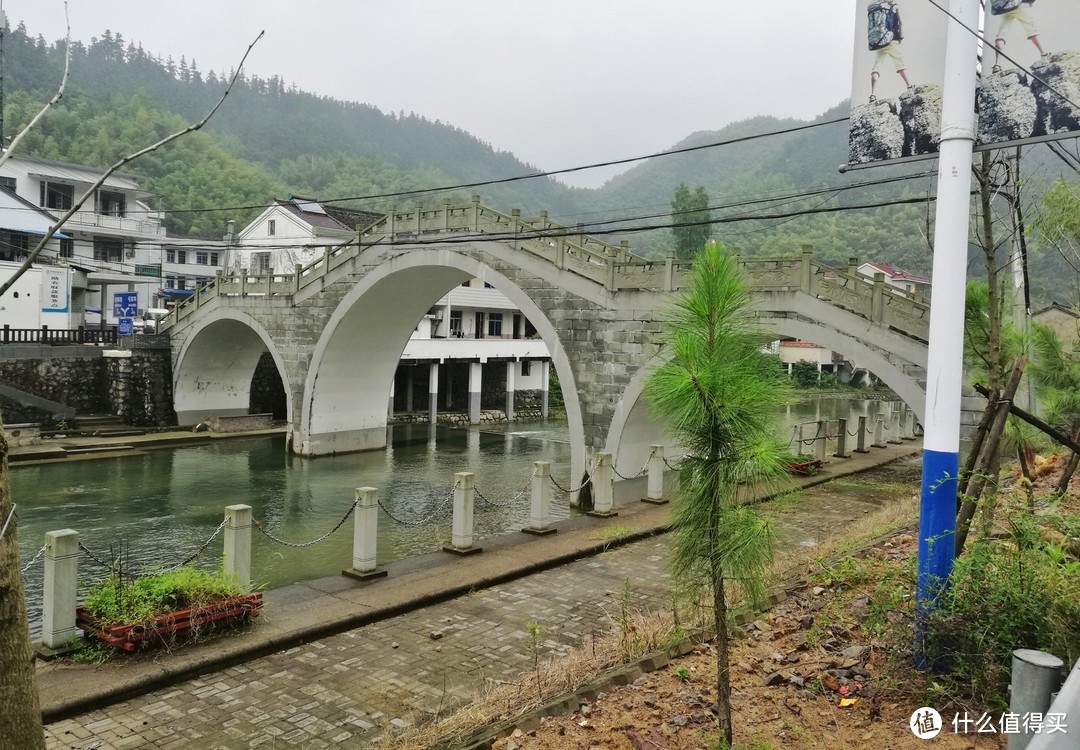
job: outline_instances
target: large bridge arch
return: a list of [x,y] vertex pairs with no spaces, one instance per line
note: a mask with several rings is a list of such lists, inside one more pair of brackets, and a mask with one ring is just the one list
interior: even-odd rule
[[287,413],[292,413],[292,391],[287,370],[273,339],[261,323],[241,310],[223,308],[214,318],[204,318],[195,324],[177,354],[174,366],[174,401],[178,424],[182,426],[195,425],[209,416],[243,415],[249,413],[251,380],[263,352],[269,352],[285,387]]
[[530,320],[546,344],[564,392],[572,451],[572,475],[579,478],[584,472],[585,439],[576,377],[555,325],[538,303],[512,279],[476,258],[446,249],[413,249],[387,257],[369,270],[346,292],[329,317],[313,349],[302,396],[294,446],[296,451],[307,456],[385,447],[389,387],[403,351],[419,319],[449,291],[472,277],[487,281],[500,291]]

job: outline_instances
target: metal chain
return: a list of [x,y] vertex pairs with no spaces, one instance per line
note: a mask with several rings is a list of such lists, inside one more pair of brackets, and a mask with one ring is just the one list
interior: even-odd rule
[[480,500],[490,506],[500,508],[511,507],[523,496],[531,489],[532,480],[536,477],[537,473],[535,469],[532,473],[522,489],[508,500],[502,503],[495,502],[485,497],[478,488],[474,488],[475,495]]
[[98,557],[80,541],[78,546],[80,550],[94,562],[108,570],[112,569],[112,564],[105,562]]
[[273,541],[284,546],[292,548],[305,548],[316,544],[323,541],[340,528],[354,511],[357,506],[359,501],[355,500],[341,519],[330,531],[318,538],[304,543],[296,543],[285,541],[274,536],[263,527],[262,522],[253,519],[253,524],[267,537]]
[[21,570],[22,575],[25,575],[28,571],[37,562],[47,549],[49,545],[48,544],[44,544],[26,566],[24,566]]
[[682,466],[672,464],[665,455],[663,459],[666,466],[671,470],[680,471]]
[[572,492],[578,492],[585,488],[593,479],[593,475],[589,474],[586,479],[579,488],[572,490],[562,487],[557,480],[553,476],[549,475],[549,477],[554,485],[560,492],[568,494]]
[[454,493],[459,485],[459,481],[455,483],[449,494],[434,511],[418,521],[408,521],[397,517],[379,500],[378,505],[391,520],[400,525],[411,527],[420,527],[426,525],[443,512],[446,507],[453,499]]
[[655,454],[655,448],[653,448],[641,469],[632,477],[623,476],[617,469],[613,463],[612,465],[612,469],[615,475],[624,480],[629,480],[637,478],[645,474],[651,460]]
[[186,559],[177,564],[167,568],[162,568],[160,572],[167,572],[172,571],[189,564],[193,561],[215,540],[227,523],[230,517],[226,516],[213,533],[195,552]]

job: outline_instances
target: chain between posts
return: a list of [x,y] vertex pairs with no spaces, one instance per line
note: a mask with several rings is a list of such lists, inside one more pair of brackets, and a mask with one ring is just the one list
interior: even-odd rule
[[381,500],[377,500],[379,508],[392,520],[400,525],[417,528],[426,525],[443,512],[446,507],[453,499],[454,494],[460,483],[456,480],[448,496],[429,514],[418,521],[407,521],[396,516],[383,504]]
[[87,547],[80,541],[78,545],[80,550],[81,551],[94,562],[110,571],[113,566],[109,563],[105,562],[98,557]]
[[577,488],[573,490],[565,488],[554,478],[554,476],[549,474],[549,478],[554,485],[560,492],[568,494],[574,492],[579,492],[591,483],[593,479],[593,474],[588,474],[586,480]]
[[48,548],[49,544],[44,544],[30,561],[21,570],[21,574],[25,575],[34,565],[38,561]]
[[195,560],[218,536],[226,525],[230,517],[225,517],[210,537],[191,555],[186,559],[175,565],[166,568],[162,568],[161,572],[169,572],[175,570],[188,564]]
[[323,541],[339,529],[355,510],[358,504],[359,500],[354,500],[340,521],[329,531],[320,537],[310,541],[302,543],[295,543],[286,541],[278,538],[269,533],[263,526],[261,521],[253,519],[253,524],[268,538],[277,543],[290,548],[304,548],[312,546]]
[[501,503],[494,502],[483,495],[478,488],[473,488],[477,498],[487,505],[498,508],[512,507],[523,495],[530,491],[532,481],[537,475],[535,468],[522,489],[508,500]]
[[666,456],[662,459],[669,470],[680,471],[682,466],[676,465],[671,463]]
[[628,477],[621,474],[617,469],[613,463],[612,466],[613,473],[621,479],[625,480],[629,480],[637,478],[645,474],[651,460],[655,454],[655,448],[653,448],[641,469],[635,475]]

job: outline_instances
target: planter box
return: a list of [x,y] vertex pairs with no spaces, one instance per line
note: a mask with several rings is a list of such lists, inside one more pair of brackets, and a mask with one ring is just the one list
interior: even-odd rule
[[819,459],[814,459],[807,461],[796,461],[787,463],[787,469],[789,473],[799,476],[810,476],[816,474],[823,466],[823,461]]
[[81,607],[76,608],[76,625],[87,633],[96,635],[101,640],[119,649],[129,652],[135,651],[145,645],[158,643],[177,634],[182,634],[196,627],[207,625],[212,626],[242,622],[257,616],[262,604],[262,592],[222,600],[197,609],[177,610],[163,614],[150,622],[134,624],[101,625],[96,617]]

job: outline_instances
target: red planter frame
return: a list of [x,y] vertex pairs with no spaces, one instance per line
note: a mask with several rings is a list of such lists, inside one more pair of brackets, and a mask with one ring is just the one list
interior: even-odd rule
[[169,637],[187,632],[194,627],[205,625],[221,625],[245,621],[257,616],[262,606],[262,591],[250,594],[228,598],[199,608],[178,610],[162,614],[153,620],[145,623],[116,625],[102,625],[97,618],[82,607],[76,607],[76,625],[87,633],[92,633],[101,640],[121,650],[132,652],[146,645],[159,643]]

